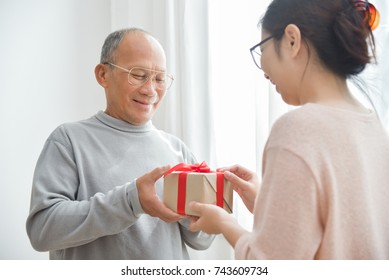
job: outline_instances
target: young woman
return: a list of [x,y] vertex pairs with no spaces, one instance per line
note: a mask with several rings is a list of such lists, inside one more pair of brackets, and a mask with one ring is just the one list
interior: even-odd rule
[[325,1],[319,0],[274,0],[269,6],[262,20],[262,41],[251,49],[256,64],[273,84],[286,103],[300,107],[282,116],[274,125],[265,148],[263,160],[263,171],[261,183],[254,173],[238,165],[224,169],[226,178],[231,182],[249,210],[254,214],[254,224],[252,232],[248,232],[240,226],[233,217],[218,207],[192,202],[191,207],[202,214],[191,222],[191,230],[203,230],[209,233],[222,233],[235,249],[235,256],[239,259],[389,259],[389,138],[376,113],[366,108],[354,98],[347,85],[347,80],[362,72],[367,64],[374,60],[374,39],[372,33],[376,11],[373,5],[364,1],[340,0]]

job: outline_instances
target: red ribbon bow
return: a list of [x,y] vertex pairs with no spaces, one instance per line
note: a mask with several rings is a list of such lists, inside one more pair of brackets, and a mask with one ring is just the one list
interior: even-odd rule
[[164,177],[165,177],[175,171],[184,171],[202,173],[212,173],[213,171],[212,172],[204,160],[201,164],[192,164],[180,163],[176,165],[167,171],[164,175]]
[[186,215],[185,211],[186,193],[186,187],[187,177],[188,173],[216,173],[216,205],[220,207],[224,208],[224,199],[223,195],[224,191],[224,177],[223,173],[219,172],[212,171],[204,161],[199,164],[190,164],[182,163],[178,164],[167,171],[164,175],[165,177],[175,171],[180,171],[178,179],[178,190],[177,209],[177,213],[182,215]]

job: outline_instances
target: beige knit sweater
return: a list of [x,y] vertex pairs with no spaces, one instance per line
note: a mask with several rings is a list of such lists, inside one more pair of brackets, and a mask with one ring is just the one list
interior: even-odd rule
[[263,162],[263,179],[261,189],[256,199],[253,231],[241,237],[235,247],[236,259],[389,259],[389,138],[375,113],[362,114],[315,104],[308,104],[286,114],[275,123],[265,148]]

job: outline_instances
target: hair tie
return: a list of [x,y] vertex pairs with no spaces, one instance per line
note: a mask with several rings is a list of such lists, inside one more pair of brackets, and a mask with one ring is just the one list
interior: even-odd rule
[[358,11],[362,12],[364,23],[372,30],[376,29],[379,23],[380,19],[380,14],[378,10],[377,10],[375,6],[367,1],[357,1],[353,0],[353,4],[356,8]]

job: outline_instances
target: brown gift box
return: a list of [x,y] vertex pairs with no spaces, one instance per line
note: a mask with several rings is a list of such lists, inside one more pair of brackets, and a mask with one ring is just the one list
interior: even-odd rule
[[[217,173],[209,173],[187,172],[186,182],[186,186],[180,186],[184,188],[185,196],[185,213],[180,213],[186,215],[199,216],[198,213],[189,208],[188,203],[192,201],[217,205]],[[169,174],[164,177],[164,183],[163,200],[167,207],[174,211],[179,213],[178,207],[179,187],[179,174],[183,172],[176,171]],[[233,205],[233,190],[230,182],[225,179],[221,176],[224,182],[223,193],[223,207],[228,213],[232,213]]]

